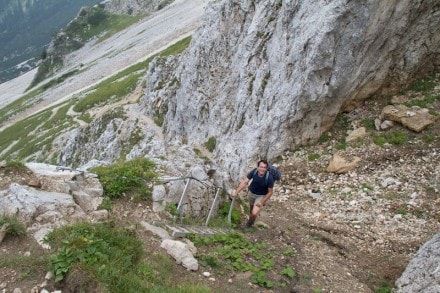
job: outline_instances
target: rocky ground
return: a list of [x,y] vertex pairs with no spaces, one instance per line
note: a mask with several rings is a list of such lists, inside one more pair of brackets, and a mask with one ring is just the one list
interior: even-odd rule
[[[244,235],[252,241],[262,241],[274,251],[282,251],[291,246],[296,251],[295,256],[288,260],[298,273],[286,288],[275,288],[272,292],[377,292],[381,285],[391,289],[418,248],[440,230],[440,142],[439,138],[440,128],[438,121],[420,133],[411,132],[396,124],[391,131],[399,131],[407,136],[401,145],[385,144],[382,148],[373,142],[375,136],[380,133],[370,128],[365,137],[352,143],[348,143],[344,150],[340,145],[348,130],[362,121],[378,118],[385,102],[372,99],[352,113],[341,115],[329,133],[328,139],[317,144],[286,152],[278,163],[283,174],[282,182],[276,185],[274,196],[263,209],[259,219],[268,225],[270,229],[258,229]],[[195,281],[208,286],[215,292],[225,291],[236,292],[270,292],[251,283],[249,274],[216,275],[210,268],[202,267],[196,272],[190,272],[176,264],[176,278]],[[30,292],[31,288],[43,282],[46,270],[43,264],[39,272],[28,272],[25,267],[0,267],[0,289],[10,293],[15,288],[21,288],[23,292]],[[154,213],[149,204],[123,200],[116,203],[111,213],[112,217],[118,218],[123,225],[135,225],[141,221],[161,220],[162,216]],[[28,254],[35,257],[47,253],[26,237],[5,239],[0,248],[2,258]],[[356,168],[343,174],[326,172],[327,166],[336,152],[348,160],[357,157],[361,159]],[[162,251],[159,238],[143,230],[139,230],[139,235],[143,240],[149,255]],[[11,182],[22,182],[31,181],[32,173],[7,173],[2,169],[0,187],[4,188]],[[211,278],[204,277],[202,272],[211,272]],[[440,108],[438,100],[434,106],[437,112]],[[70,292],[65,287],[63,292]]]
[[[283,174],[282,182],[276,185],[274,196],[263,209],[259,219],[270,227],[245,234],[252,241],[262,241],[275,251],[281,251],[292,246],[296,252],[289,261],[298,273],[285,289],[277,288],[273,292],[377,292],[379,287],[386,282],[390,288],[401,274],[418,248],[440,230],[440,125],[438,121],[420,133],[409,131],[397,124],[390,131],[399,130],[408,136],[401,145],[385,144],[382,148],[373,142],[375,135],[386,133],[368,129],[366,136],[342,148],[342,142],[348,131],[358,126],[366,119],[375,120],[389,101],[372,99],[351,113],[341,115],[329,133],[328,139],[314,145],[287,152],[276,162]],[[47,269],[43,260],[39,270],[31,269],[25,264],[14,262],[14,256],[29,256],[34,260],[49,253],[40,247],[28,236],[8,237],[0,244],[0,260],[8,259],[11,265],[0,266],[0,291],[11,292],[16,288],[21,288],[21,292],[29,292],[39,284],[43,283]],[[264,292],[268,290],[252,284],[248,274],[219,275],[207,268],[202,267],[196,272],[189,272],[179,265],[175,265],[176,279],[196,281],[209,287],[216,292]],[[154,213],[149,204],[124,200],[116,202],[110,215],[124,225],[136,225],[141,221],[151,221],[163,219],[162,215]],[[330,173],[325,170],[336,152],[349,160],[355,157],[361,158],[358,166],[349,172],[341,174]],[[32,173],[16,171],[11,173],[0,167],[0,189],[7,188],[12,181],[24,184],[33,180]],[[144,241],[148,254],[163,253],[159,238],[143,230],[138,230],[139,237]],[[166,40],[158,42],[154,48],[148,48],[148,55],[169,43],[169,39],[180,37],[191,30],[182,32],[178,28],[169,30],[175,33]],[[54,89],[54,96],[63,97],[86,86],[82,85],[77,89],[61,87]],[[123,60],[102,65],[114,73],[124,67],[118,64],[129,64]],[[97,81],[107,74],[88,71]],[[10,97],[0,96],[0,107],[11,101]],[[431,107],[439,114],[440,104],[438,100]],[[132,62],[146,56],[146,52],[141,52]],[[118,41],[116,37],[108,42],[110,48]],[[86,60],[79,50],[76,60]],[[206,270],[212,273],[211,279],[202,275]],[[100,47],[103,51],[108,50],[103,43]],[[65,286],[62,292],[70,292]],[[168,24],[175,27],[179,22]],[[197,1],[198,6],[206,1]],[[197,20],[189,28],[195,27]]]

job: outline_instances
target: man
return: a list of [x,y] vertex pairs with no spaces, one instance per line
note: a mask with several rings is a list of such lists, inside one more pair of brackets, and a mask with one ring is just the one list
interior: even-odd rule
[[[270,174],[266,174],[268,171],[268,162],[265,160],[260,160],[257,164],[257,168],[255,168],[248,173],[246,177],[239,185],[231,194],[232,197],[234,197],[242,191],[245,187],[249,185],[248,199],[249,199],[250,210],[249,215],[249,220],[247,221],[246,228],[249,228],[253,226],[260,210],[265,204],[273,194],[274,179]],[[251,181],[250,186],[249,184],[250,180]]]

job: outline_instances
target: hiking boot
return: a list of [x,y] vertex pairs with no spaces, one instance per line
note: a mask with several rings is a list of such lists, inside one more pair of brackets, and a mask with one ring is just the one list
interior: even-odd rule
[[243,232],[248,232],[253,231],[253,224],[255,223],[248,221],[247,221],[246,225],[242,228]]

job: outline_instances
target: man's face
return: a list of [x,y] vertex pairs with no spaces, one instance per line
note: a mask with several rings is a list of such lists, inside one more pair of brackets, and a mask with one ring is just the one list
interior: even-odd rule
[[266,173],[268,166],[267,168],[267,164],[265,164],[262,162],[261,161],[257,168],[258,172],[260,176],[264,175]]

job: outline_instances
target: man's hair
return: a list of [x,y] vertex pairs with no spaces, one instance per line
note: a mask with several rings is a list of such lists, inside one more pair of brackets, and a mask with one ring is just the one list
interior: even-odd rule
[[261,164],[259,163],[264,163],[267,167],[268,165],[268,164],[267,160],[262,159],[258,161],[257,166],[257,167]]

